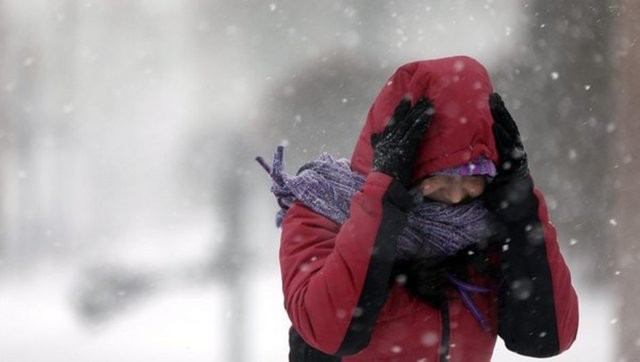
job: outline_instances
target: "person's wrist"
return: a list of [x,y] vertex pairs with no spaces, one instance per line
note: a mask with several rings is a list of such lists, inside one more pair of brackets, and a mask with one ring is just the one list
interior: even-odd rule
[[399,181],[402,181],[402,177],[401,168],[398,161],[388,156],[387,157],[383,156],[375,156],[373,164],[372,171],[376,171],[384,173],[390,176]]

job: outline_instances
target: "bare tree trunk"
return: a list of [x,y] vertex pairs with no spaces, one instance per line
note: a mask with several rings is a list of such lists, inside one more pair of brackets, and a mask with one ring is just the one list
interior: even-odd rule
[[74,192],[65,193],[65,190],[74,190],[68,186],[79,183],[72,177],[79,171],[73,172],[79,165],[80,155],[76,147],[74,135],[76,128],[74,108],[75,88],[77,65],[77,42],[78,28],[77,9],[80,5],[77,0],[59,0],[49,3],[49,11],[57,13],[57,17],[48,21],[48,35],[43,42],[44,56],[52,70],[43,72],[43,82],[42,117],[38,122],[40,143],[46,144],[45,149],[38,152],[38,166],[42,180],[39,186],[40,198],[45,200],[40,204],[43,230],[38,237],[41,244],[37,247],[48,254],[58,257],[70,257],[74,249],[73,246],[78,239],[77,231],[79,228],[74,216],[83,211],[73,209],[77,197]]
[[[212,103],[212,98],[220,97],[220,89],[225,97],[233,93],[232,85],[220,84],[221,69],[237,69],[244,65],[246,73],[252,73],[252,68],[247,63],[250,44],[237,40],[236,33],[245,29],[232,24],[238,21],[244,26],[244,19],[252,18],[252,8],[248,4],[230,1],[215,2],[200,0],[191,5],[193,22],[200,25],[192,37],[198,75],[202,76],[198,115],[200,124],[207,125],[197,141],[203,149],[201,171],[209,182],[203,188],[204,194],[209,196],[212,208],[222,224],[224,235],[221,247],[210,259],[211,275],[221,281],[227,292],[227,308],[222,312],[226,327],[227,360],[240,362],[247,361],[247,352],[251,346],[247,341],[247,292],[246,274],[251,263],[251,257],[247,251],[246,232],[248,225],[245,197],[248,191],[242,175],[237,170],[246,169],[252,160],[248,152],[244,135],[234,131],[232,125],[242,120],[243,115],[220,114],[222,108]],[[222,118],[226,119],[227,125],[210,121]],[[245,25],[252,30],[260,20]],[[246,100],[246,108],[255,106],[250,100]],[[216,85],[214,90],[210,85]]]
[[3,43],[3,56],[2,73],[11,77],[3,80],[2,108],[5,131],[3,142],[7,152],[3,154],[3,165],[6,175],[3,192],[5,212],[3,234],[6,265],[21,265],[32,262],[39,253],[37,233],[42,229],[39,199],[34,191],[37,181],[37,166],[36,137],[38,133],[37,121],[41,114],[43,55],[41,37],[31,32],[31,22],[18,24],[14,21],[5,23],[2,35],[9,41]]
[[[0,269],[3,265],[5,256],[5,245],[7,236],[6,229],[7,220],[6,209],[7,208],[5,195],[6,193],[5,179],[7,176],[7,167],[6,156],[9,148],[7,142],[7,115],[4,101],[4,97],[0,97]],[[4,1],[0,0],[0,84],[6,84],[5,74],[6,52],[5,45],[6,24],[4,20],[5,14]]]
[[[71,128],[70,115],[64,112],[65,106],[72,101],[72,79],[76,24],[75,17],[75,0],[60,0],[54,2],[42,3],[39,9],[28,16],[19,10],[25,5],[18,2],[0,2],[0,65],[2,92],[0,103],[0,183],[2,212],[0,230],[0,252],[7,265],[19,265],[32,262],[52,251],[66,251],[59,247],[67,241],[73,220],[66,211],[69,197],[66,193],[64,175],[69,163],[60,156],[75,155],[68,147],[68,138]],[[50,31],[44,32],[37,26],[42,26]]]
[[615,53],[618,58],[618,80],[615,92],[618,101],[617,118],[617,127],[618,157],[615,161],[618,182],[617,189],[615,220],[617,224],[617,266],[620,271],[617,281],[619,300],[617,332],[617,357],[613,360],[623,362],[640,361],[640,321],[637,317],[637,310],[640,303],[640,284],[637,279],[640,274],[640,228],[638,208],[640,204],[640,143],[637,139],[640,135],[640,118],[638,110],[638,100],[640,100],[640,38],[640,0],[621,0],[619,10]]
[[[229,295],[227,312],[230,317],[228,320],[229,360],[241,362],[248,360],[246,355],[247,347],[247,295],[246,273],[252,258],[247,248],[246,236],[245,232],[250,225],[247,215],[246,201],[244,196],[247,192],[243,177],[236,172],[232,172],[234,165],[241,165],[244,161],[245,152],[229,152],[229,164],[222,173],[217,175],[221,179],[220,186],[220,196],[216,207],[220,212],[224,229],[223,247],[218,256],[218,275],[224,283]],[[241,149],[245,142],[241,136],[234,135],[229,137],[227,149]]]

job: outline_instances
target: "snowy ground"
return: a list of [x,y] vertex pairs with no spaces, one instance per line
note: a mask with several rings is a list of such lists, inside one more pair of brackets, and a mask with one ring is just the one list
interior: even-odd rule
[[[51,268],[35,274],[0,278],[0,361],[13,362],[89,361],[93,362],[164,361],[228,361],[226,331],[233,316],[228,315],[226,294],[220,286],[212,282],[195,285],[183,285],[165,289],[137,303],[107,322],[95,325],[85,325],[72,308],[70,288],[73,273]],[[288,323],[283,311],[277,270],[256,271],[250,276],[248,323],[245,341],[248,361],[286,361],[286,344]],[[611,327],[613,318],[612,303],[606,292],[581,290],[581,323],[578,341],[568,353],[548,361],[611,361],[612,346]],[[533,360],[512,354],[499,345],[496,351],[494,361],[522,361]]]

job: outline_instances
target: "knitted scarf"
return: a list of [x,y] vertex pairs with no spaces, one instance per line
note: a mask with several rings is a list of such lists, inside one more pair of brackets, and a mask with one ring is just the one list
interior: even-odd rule
[[[351,199],[355,193],[361,190],[366,177],[350,170],[350,162],[345,159],[335,159],[325,152],[317,159],[305,164],[294,177],[284,172],[283,147],[279,146],[275,152],[271,168],[261,157],[255,158],[270,175],[273,181],[271,191],[276,196],[280,209],[276,216],[276,226],[280,226],[287,210],[297,199],[312,210],[339,224],[343,224],[348,217]],[[396,260],[407,260],[418,257],[437,257],[450,256],[471,245],[485,241],[490,236],[490,228],[487,219],[488,212],[480,200],[474,200],[466,204],[453,205],[422,199],[422,195],[416,194],[420,201],[408,214],[408,223],[396,242]]]

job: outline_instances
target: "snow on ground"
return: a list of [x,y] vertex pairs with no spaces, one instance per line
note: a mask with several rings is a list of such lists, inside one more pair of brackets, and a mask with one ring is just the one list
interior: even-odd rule
[[0,361],[15,362],[89,361],[93,362],[136,361],[220,361],[217,357],[226,353],[221,324],[224,308],[218,286],[207,285],[162,291],[145,301],[139,302],[109,321],[98,325],[87,325],[73,312],[70,288],[70,279],[67,274],[52,271],[49,273],[3,281],[0,286]]
[[[95,325],[85,325],[73,311],[70,296],[71,274],[63,270],[49,269],[36,274],[0,278],[0,362],[46,362],[57,361],[72,362],[79,361],[104,362],[153,361],[158,362],[181,361],[229,361],[227,348],[229,344],[226,333],[231,317],[225,312],[228,308],[225,290],[214,282],[192,285],[172,286],[136,303],[107,322]],[[289,324],[283,309],[278,270],[255,270],[249,277],[249,290],[247,294],[246,356],[248,361],[285,361],[287,354],[287,332]],[[612,300],[606,291],[579,290],[581,298],[581,324],[578,340],[566,354],[546,361],[612,361]],[[528,361],[533,359],[518,356],[508,351],[499,342],[493,361]]]

